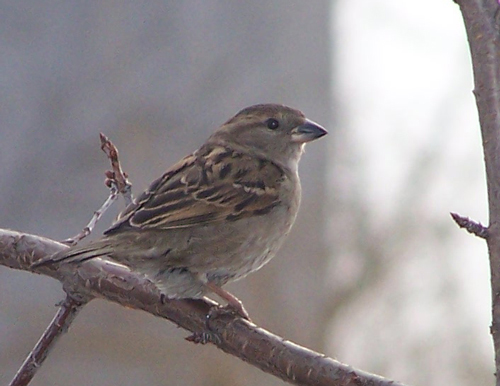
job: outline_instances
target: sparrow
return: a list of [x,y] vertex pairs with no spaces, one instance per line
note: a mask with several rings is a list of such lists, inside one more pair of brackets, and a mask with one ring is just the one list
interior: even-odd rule
[[37,266],[58,263],[81,263],[94,258],[110,259],[144,275],[155,284],[163,296],[169,299],[199,298],[213,292],[226,301],[229,308],[247,319],[248,314],[239,299],[221,287],[225,284],[242,278],[266,264],[276,254],[294,223],[300,203],[301,193],[298,166],[305,144],[328,134],[325,129],[307,118],[298,110],[278,104],[260,104],[243,109],[216,130],[201,147],[172,166],[120,214],[112,226],[105,231],[102,238],[82,246],[77,245],[33,264]]

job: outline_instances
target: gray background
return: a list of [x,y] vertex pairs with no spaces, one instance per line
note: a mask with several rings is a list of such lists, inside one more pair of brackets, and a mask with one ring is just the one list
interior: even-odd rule
[[[329,2],[291,0],[238,2],[222,1],[26,1],[0,1],[0,226],[60,239],[76,234],[108,195],[103,183],[103,173],[109,166],[99,147],[98,132],[105,132],[119,148],[124,169],[129,173],[136,194],[179,158],[197,148],[214,129],[244,106],[265,102],[284,103],[303,110],[307,116],[333,131],[330,63]],[[94,384],[120,385],[277,385],[283,383],[209,346],[196,346],[182,340],[188,334],[163,320],[102,301],[95,301],[85,308],[67,335],[63,337],[31,384],[36,385]],[[324,180],[329,146],[335,139],[335,134],[309,146],[299,170],[303,181],[303,204],[294,230],[278,257],[260,272],[228,288],[243,300],[254,321],[275,333],[319,351],[324,351],[328,315],[323,309],[327,250],[326,245],[324,198],[328,196]],[[54,304],[64,296],[59,283],[41,276],[0,268],[0,383],[6,385],[55,312]],[[98,224],[97,235],[111,222],[121,202]]]

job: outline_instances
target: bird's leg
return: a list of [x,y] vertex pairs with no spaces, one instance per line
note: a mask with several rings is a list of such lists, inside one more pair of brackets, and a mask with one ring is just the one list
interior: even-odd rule
[[240,316],[250,321],[250,318],[248,313],[244,307],[242,302],[236,297],[229,292],[211,282],[206,282],[206,287],[210,289],[210,290],[221,298],[227,301],[229,308],[234,311]]

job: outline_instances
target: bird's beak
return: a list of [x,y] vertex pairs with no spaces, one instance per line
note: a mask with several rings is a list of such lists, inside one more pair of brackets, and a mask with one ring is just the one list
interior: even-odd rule
[[312,141],[321,137],[327,134],[327,131],[323,127],[316,123],[307,119],[306,118],[306,122],[298,126],[292,130],[292,141],[298,143],[306,143]]

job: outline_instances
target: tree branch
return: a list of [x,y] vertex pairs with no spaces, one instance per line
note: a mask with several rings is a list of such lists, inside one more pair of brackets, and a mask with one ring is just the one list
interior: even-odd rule
[[363,386],[403,386],[403,384],[361,371],[285,340],[239,317],[222,313],[215,316],[207,324],[207,315],[215,303],[208,300],[166,300],[162,302],[157,288],[146,279],[135,274],[124,267],[97,258],[83,264],[79,267],[74,265],[62,265],[57,269],[53,266],[46,266],[30,270],[32,262],[67,247],[60,243],[41,237],[0,229],[0,264],[12,268],[26,270],[50,276],[60,281],[65,289],[73,298],[84,302],[96,297],[112,301],[131,308],[139,309],[160,317],[168,319],[195,335],[190,340],[203,341],[197,337],[205,336],[220,349],[288,382],[304,385]]
[[450,213],[451,217],[460,228],[464,228],[470,233],[474,235],[483,239],[488,239],[488,228],[478,222],[472,220],[467,217],[464,217],[455,213]]
[[106,178],[105,183],[110,189],[110,193],[108,197],[101,207],[96,211],[94,213],[91,219],[81,232],[74,236],[63,241],[64,244],[71,246],[76,244],[81,240],[89,235],[93,230],[96,224],[116,199],[119,194],[123,195],[126,205],[131,204],[133,200],[132,191],[132,184],[129,182],[127,173],[123,171],[119,160],[118,151],[115,145],[111,142],[109,138],[102,133],[100,133],[101,150],[106,154],[111,164],[112,170],[105,172]]
[[106,172],[107,179],[105,184],[111,187],[111,184],[115,184],[119,193],[124,196],[126,205],[128,205],[133,202],[132,190],[132,184],[129,182],[127,173],[123,171],[120,163],[118,150],[114,144],[109,139],[109,138],[102,133],[100,133],[101,149],[108,157],[111,164],[112,170]]
[[55,344],[60,336],[66,332],[74,319],[85,304],[75,300],[68,295],[60,306],[59,310],[33,349],[27,357],[11,382],[8,386],[24,386],[28,385],[48,355],[51,349]]
[[500,7],[498,1],[490,0],[456,0],[460,7],[463,17],[467,34],[472,60],[476,100],[481,128],[487,181],[489,216],[488,236],[487,241],[489,251],[492,293],[492,319],[491,331],[493,339],[495,354],[497,385],[500,385],[500,42],[499,13]]

